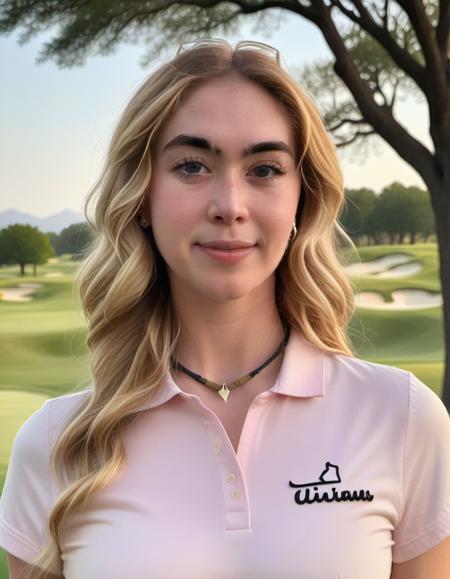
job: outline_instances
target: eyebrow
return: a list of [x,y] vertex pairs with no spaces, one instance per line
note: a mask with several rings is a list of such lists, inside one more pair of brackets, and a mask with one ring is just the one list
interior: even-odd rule
[[[179,134],[167,143],[164,147],[162,151],[163,152],[171,148],[179,146],[188,146],[207,150],[218,156],[222,155],[223,151],[203,137],[181,134]],[[279,151],[288,153],[294,159],[294,155],[290,147],[282,141],[263,141],[265,142],[254,143],[242,150],[241,155],[243,157],[262,152],[269,151]]]

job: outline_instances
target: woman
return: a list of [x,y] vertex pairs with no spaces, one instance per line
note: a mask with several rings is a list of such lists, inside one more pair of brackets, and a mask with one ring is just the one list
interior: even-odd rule
[[92,353],[93,388],[50,400],[23,425],[16,437],[2,501],[0,545],[9,553],[10,565],[30,563],[32,576],[45,577],[40,568],[68,579],[178,578],[443,579],[449,575],[450,496],[450,420],[440,399],[410,372],[354,358],[345,331],[353,311],[352,290],[337,256],[340,243],[349,240],[337,221],[343,202],[343,183],[334,148],[313,105],[280,64],[278,52],[263,44],[243,42],[233,48],[224,41],[202,41],[178,50],[174,58],[151,75],[129,103],[114,133],[103,173],[92,193],[99,191],[93,223],[99,236],[77,276],[89,327],[88,344]]

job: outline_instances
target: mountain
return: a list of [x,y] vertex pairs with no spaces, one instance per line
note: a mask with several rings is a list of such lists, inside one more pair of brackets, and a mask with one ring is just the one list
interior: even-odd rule
[[3,228],[15,223],[28,224],[39,228],[39,230],[45,233],[50,232],[59,233],[65,228],[72,224],[83,222],[85,222],[85,218],[83,214],[67,209],[65,209],[57,213],[43,217],[39,217],[12,209],[8,209],[0,213],[0,228]]

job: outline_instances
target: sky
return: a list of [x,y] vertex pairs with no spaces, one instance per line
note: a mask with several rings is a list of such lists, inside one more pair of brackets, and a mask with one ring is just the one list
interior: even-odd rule
[[[144,42],[118,45],[114,52],[108,55],[91,55],[81,67],[61,69],[52,61],[36,65],[35,60],[44,42],[53,37],[58,28],[54,28],[22,45],[17,44],[20,30],[0,37],[0,67],[2,82],[0,97],[0,211],[13,208],[41,217],[55,213],[67,208],[82,213],[86,195],[99,175],[111,135],[119,116],[134,93],[154,68],[172,56],[173,52],[160,55],[158,60],[145,68],[139,63],[146,51]],[[408,185],[425,186],[421,177],[378,137],[365,156],[349,150],[338,150],[346,188],[368,187],[378,192],[385,186],[396,180]],[[237,35],[225,37],[233,43],[242,39],[266,42],[280,50],[283,64],[293,68],[332,56],[319,30],[312,24],[297,15],[290,15],[270,33],[254,31],[250,16]],[[411,98],[401,102],[396,112],[397,118],[412,135],[431,149],[426,105]]]

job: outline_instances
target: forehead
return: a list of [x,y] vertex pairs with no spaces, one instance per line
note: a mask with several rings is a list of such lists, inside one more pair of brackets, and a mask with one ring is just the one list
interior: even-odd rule
[[264,88],[251,81],[236,77],[227,77],[207,81],[191,89],[181,97],[179,107],[166,122],[158,140],[161,147],[177,133],[200,134],[213,138],[218,142],[233,138],[237,141],[284,140],[293,145],[294,139],[292,124],[286,111],[279,101]]

